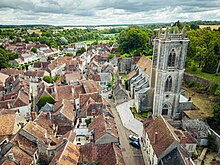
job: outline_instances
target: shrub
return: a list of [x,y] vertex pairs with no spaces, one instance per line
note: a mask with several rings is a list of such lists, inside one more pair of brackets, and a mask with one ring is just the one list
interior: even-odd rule
[[87,125],[87,128],[88,126],[91,122],[91,118],[87,119],[85,119],[85,121]]
[[55,101],[51,96],[45,95],[47,96],[42,96],[38,102],[37,105],[39,110],[47,103],[54,104],[55,102]]

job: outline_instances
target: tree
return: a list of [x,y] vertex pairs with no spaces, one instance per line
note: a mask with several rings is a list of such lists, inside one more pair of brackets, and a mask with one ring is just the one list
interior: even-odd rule
[[109,54],[108,57],[108,59],[112,59],[114,56],[114,54]]
[[140,29],[136,27],[130,27],[129,29],[125,30],[122,31],[119,35],[118,41],[119,45],[119,50],[123,53],[129,53],[133,52],[138,49],[142,50],[146,49],[147,43],[149,39],[149,37],[147,33],[143,30]]
[[37,105],[39,110],[47,103],[54,104],[55,102],[55,101],[51,96],[47,95],[46,96],[42,96],[38,102]]
[[37,50],[34,46],[32,49],[31,47],[31,52],[36,53],[37,53]]

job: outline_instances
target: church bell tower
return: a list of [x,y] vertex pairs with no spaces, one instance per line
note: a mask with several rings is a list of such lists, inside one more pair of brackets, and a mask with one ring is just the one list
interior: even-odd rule
[[178,118],[180,113],[179,108],[180,91],[181,91],[183,76],[185,69],[185,65],[187,50],[189,39],[186,38],[186,29],[185,26],[179,35],[177,27],[172,34],[170,33],[168,27],[165,32],[166,33],[162,33],[162,27],[160,30],[157,38],[155,38],[154,43],[153,58],[152,71],[151,84],[151,88],[154,88],[153,109],[153,113],[155,116],[162,115],[174,118]]

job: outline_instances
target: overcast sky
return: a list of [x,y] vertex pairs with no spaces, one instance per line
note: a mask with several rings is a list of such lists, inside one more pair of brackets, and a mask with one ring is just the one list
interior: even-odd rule
[[173,22],[178,20],[182,21],[201,20],[220,20],[220,0],[0,0],[0,24],[41,24],[64,25],[87,25],[110,24],[129,24],[150,23]]

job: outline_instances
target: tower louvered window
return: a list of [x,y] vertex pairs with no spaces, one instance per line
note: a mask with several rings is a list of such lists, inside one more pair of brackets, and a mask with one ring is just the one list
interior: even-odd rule
[[176,54],[174,49],[173,48],[169,55],[168,60],[168,67],[175,67]]
[[165,91],[171,91],[172,89],[172,78],[173,77],[169,76],[166,81],[165,87]]

